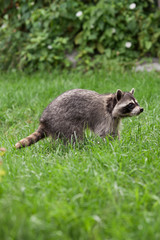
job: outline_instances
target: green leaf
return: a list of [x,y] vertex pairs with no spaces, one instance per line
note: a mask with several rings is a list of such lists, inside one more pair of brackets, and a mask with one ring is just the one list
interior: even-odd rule
[[82,41],[83,31],[82,31],[78,33],[75,38],[74,41],[76,45],[80,44]]
[[149,50],[151,48],[152,44],[152,42],[148,41],[146,41],[145,44],[146,49]]
[[111,52],[112,54],[111,49],[107,48],[109,49],[106,49],[105,53],[107,58],[110,58],[111,56]]
[[102,44],[100,43],[97,44],[97,49],[99,53],[103,54],[105,50]]

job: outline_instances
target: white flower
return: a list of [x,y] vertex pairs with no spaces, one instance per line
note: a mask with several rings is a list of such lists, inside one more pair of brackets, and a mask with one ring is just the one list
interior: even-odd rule
[[130,42],[126,42],[125,45],[126,48],[130,48],[132,45],[132,43]]
[[114,28],[112,28],[112,34],[116,33],[116,29]]
[[1,25],[1,29],[3,29],[7,27],[7,24],[3,23],[5,24]]
[[97,215],[94,215],[93,218],[96,222],[100,223],[101,222],[101,218]]
[[23,186],[21,188],[21,192],[24,192],[26,188]]
[[77,17],[79,17],[83,14],[82,11],[78,11],[76,14]]
[[136,4],[135,3],[131,3],[133,4],[130,4],[129,8],[132,10],[136,8]]
[[48,49],[52,49],[52,46],[50,45],[48,45]]

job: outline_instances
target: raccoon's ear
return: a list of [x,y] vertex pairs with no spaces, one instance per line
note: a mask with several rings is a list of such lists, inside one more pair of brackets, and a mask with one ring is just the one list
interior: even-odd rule
[[133,87],[130,92],[132,95],[134,94],[135,90]]
[[119,88],[116,93],[116,94],[117,101],[121,101],[119,100],[121,99],[123,94],[121,90]]

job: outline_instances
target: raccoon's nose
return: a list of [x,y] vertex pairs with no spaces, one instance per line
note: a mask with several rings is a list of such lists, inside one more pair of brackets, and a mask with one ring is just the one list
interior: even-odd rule
[[140,112],[143,112],[144,109],[142,108],[140,108]]

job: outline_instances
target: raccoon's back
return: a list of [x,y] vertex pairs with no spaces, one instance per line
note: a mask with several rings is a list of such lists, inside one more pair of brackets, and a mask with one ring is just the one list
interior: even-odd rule
[[61,124],[66,121],[76,122],[77,121],[89,121],[89,120],[94,118],[95,119],[99,114],[99,116],[104,113],[104,106],[103,99],[102,95],[101,95],[96,92],[88,90],[82,89],[76,89],[65,92],[52,101],[47,107],[44,111],[40,119],[40,122],[44,123],[48,123],[52,124],[56,122],[61,122]]

